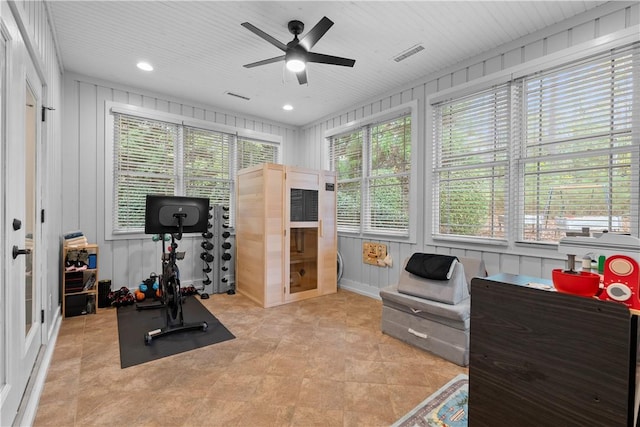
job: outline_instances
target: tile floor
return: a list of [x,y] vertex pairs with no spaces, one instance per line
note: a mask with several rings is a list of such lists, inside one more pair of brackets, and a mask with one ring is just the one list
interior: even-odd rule
[[34,424],[40,426],[324,426],[389,426],[456,375],[468,370],[380,333],[381,302],[355,293],[341,290],[335,294],[267,309],[263,309],[241,295],[219,294],[201,302],[235,335],[235,339],[125,369],[120,369],[116,309],[100,309],[96,315],[76,317],[63,320]]

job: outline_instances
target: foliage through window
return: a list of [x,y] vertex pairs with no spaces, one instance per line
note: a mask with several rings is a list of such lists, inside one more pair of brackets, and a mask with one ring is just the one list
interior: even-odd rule
[[483,92],[439,103],[434,106],[434,235],[459,236],[539,242],[555,242],[566,233],[588,227],[594,231],[606,230],[625,233],[638,233],[639,180],[638,107],[638,45],[630,48],[619,49],[574,63],[529,75]]
[[407,113],[399,117],[367,125],[330,138],[329,156],[330,166],[338,174],[337,210],[338,214],[338,229],[342,231],[377,233],[405,236],[409,236],[409,205],[411,166],[411,115]]
[[221,205],[230,206],[232,223],[235,216],[233,204],[235,174],[238,169],[266,162],[276,163],[279,159],[279,144],[241,136],[236,134],[163,121],[114,112],[113,177],[113,233],[143,232],[146,194],[162,194],[208,198],[211,205]]

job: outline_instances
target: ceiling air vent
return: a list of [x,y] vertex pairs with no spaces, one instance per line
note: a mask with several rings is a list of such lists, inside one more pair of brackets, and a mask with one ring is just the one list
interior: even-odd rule
[[403,52],[395,57],[394,56],[394,61],[399,62],[425,49],[422,45],[419,44],[414,46]]
[[250,100],[250,98],[242,95],[226,91],[228,92],[224,92],[228,95],[238,98],[248,101]]

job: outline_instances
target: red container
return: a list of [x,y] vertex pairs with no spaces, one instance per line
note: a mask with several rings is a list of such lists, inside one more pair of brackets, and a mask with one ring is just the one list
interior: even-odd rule
[[561,292],[590,297],[594,296],[599,292],[600,279],[600,275],[598,274],[583,271],[577,272],[570,272],[560,269],[554,269],[552,272],[552,277],[553,283],[556,289]]

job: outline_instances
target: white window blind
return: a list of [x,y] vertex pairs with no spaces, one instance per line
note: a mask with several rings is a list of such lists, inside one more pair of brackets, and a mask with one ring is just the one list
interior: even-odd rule
[[184,125],[177,117],[170,117],[173,123],[152,119],[153,113],[143,112],[144,117],[112,110],[113,122],[112,168],[113,172],[113,202],[106,208],[112,216],[111,233],[115,234],[140,233],[144,231],[146,194],[161,194],[208,198],[211,205],[230,206],[230,225],[233,226],[235,216],[234,195],[234,183],[237,164],[246,167],[266,162],[278,162],[280,145],[272,141],[262,141],[256,138],[240,138],[234,133],[202,127]]
[[487,91],[436,105],[434,133],[434,201],[433,206],[434,234],[468,236],[498,239],[504,239],[508,174],[510,114],[511,95],[509,86],[503,85]]
[[112,215],[113,231],[140,231],[144,229],[146,194],[166,194],[173,195],[176,184],[176,175],[175,166],[178,130],[176,125],[160,121],[144,119],[117,113],[114,116],[114,133],[115,137],[114,152],[114,199]]
[[264,163],[278,163],[278,146],[275,144],[267,143],[257,140],[244,137],[238,137],[237,152],[236,163],[237,170]]
[[363,131],[359,130],[354,132],[331,138],[330,145],[330,169],[337,172],[337,224],[339,229],[350,231],[359,231],[361,220],[361,198],[363,146]]
[[638,68],[637,48],[614,51],[580,62],[527,77],[523,82],[525,136],[520,167],[523,193],[520,220],[521,238],[526,241],[554,241],[569,231],[581,231],[582,227],[626,233],[630,232],[632,223],[638,224]]
[[404,116],[399,118],[374,125],[370,129],[370,144],[369,171],[367,181],[367,196],[364,208],[366,215],[366,231],[374,231],[394,232],[398,234],[408,234],[409,224],[409,187],[411,168],[411,116]]
[[[235,161],[232,174],[234,179],[229,193],[232,201],[231,205],[235,205],[235,178],[238,170],[257,165],[267,163],[278,163],[279,157],[279,145],[250,138],[238,136],[237,139]],[[233,208],[230,213],[230,224],[234,226],[236,212]]]
[[217,205],[230,206],[230,194],[232,179],[230,160],[234,136],[226,133],[184,126],[184,173],[185,195],[192,197],[204,197],[210,199],[210,205]]
[[329,158],[330,168],[337,172],[338,189],[337,193],[338,227],[340,231],[409,236],[409,213],[411,166],[412,132],[411,113],[404,109],[396,112],[394,117],[379,120],[331,137],[329,141]]
[[605,230],[636,234],[640,225],[638,216],[640,191],[640,148],[638,131],[640,124],[639,44],[612,50],[571,63],[534,73],[489,90],[434,104],[434,235],[479,237],[529,242],[556,242],[567,233],[587,227],[592,231]]

